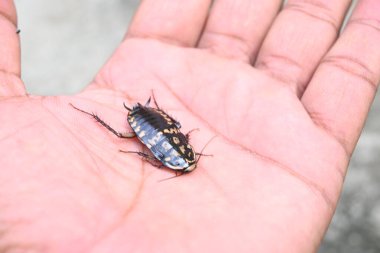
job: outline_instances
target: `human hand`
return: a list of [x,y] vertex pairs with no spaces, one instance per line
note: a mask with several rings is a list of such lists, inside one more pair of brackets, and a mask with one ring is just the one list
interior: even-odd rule
[[[349,1],[327,1],[318,5],[293,0],[277,15],[280,1],[216,0],[203,31],[210,1],[193,0],[177,2],[169,0],[144,0],[141,5],[124,40],[109,61],[85,90],[74,96],[43,97],[26,95],[20,76],[19,48],[15,25],[15,12],[11,0],[0,3],[1,20],[0,83],[0,133],[1,165],[0,216],[2,221],[0,248],[53,252],[309,252],[316,250],[329,223],[338,199],[350,157],[362,128],[380,76],[380,49],[379,2],[375,0],[361,1],[342,36],[334,42]],[[145,102],[153,89],[159,105],[180,121],[185,132],[197,127],[201,130],[192,134],[191,142],[198,152],[212,136],[217,135],[204,152],[214,157],[202,157],[195,172],[174,179],[158,182],[173,175],[170,171],[157,169],[135,155],[121,153],[117,150],[140,150],[141,144],[136,140],[118,139],[89,117],[73,109],[69,103],[98,115],[118,131],[128,131],[123,103]]]

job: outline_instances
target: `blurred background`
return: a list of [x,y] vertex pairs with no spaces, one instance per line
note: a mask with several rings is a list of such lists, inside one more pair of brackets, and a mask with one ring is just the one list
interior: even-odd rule
[[[56,0],[15,0],[18,12],[22,51],[22,77],[30,94],[41,95],[72,94],[79,91],[89,83],[97,71],[105,62],[122,39],[128,24],[138,4],[139,0],[68,0],[64,1]],[[380,252],[380,184],[380,117],[380,96],[378,96],[371,111],[365,128],[352,159],[345,183],[342,196],[331,225],[318,253],[375,253]]]

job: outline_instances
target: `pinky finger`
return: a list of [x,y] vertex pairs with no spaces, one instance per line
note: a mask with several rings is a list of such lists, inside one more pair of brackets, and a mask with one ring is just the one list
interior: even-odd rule
[[380,1],[376,0],[360,0],[345,30],[334,46],[322,61],[303,96],[302,101],[305,107],[316,124],[321,126],[339,142],[346,151],[348,155],[351,155],[361,132],[371,104],[374,98],[380,79]]

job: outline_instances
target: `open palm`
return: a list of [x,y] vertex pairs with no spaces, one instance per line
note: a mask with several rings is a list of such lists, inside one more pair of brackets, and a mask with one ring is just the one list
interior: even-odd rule
[[[218,14],[229,11],[239,23],[253,18],[244,14],[247,10],[259,12],[260,8],[243,0],[240,7],[228,8],[227,1],[216,1],[202,36],[201,31],[209,2],[192,0],[180,6],[167,2],[165,15],[157,9],[157,1],[144,1],[131,26],[126,38],[86,90],[74,96],[44,97],[26,96],[19,75],[17,35],[8,31],[9,48],[7,62],[2,60],[0,115],[1,124],[0,147],[2,153],[0,178],[2,185],[0,192],[1,219],[0,248],[58,252],[310,252],[316,250],[334,212],[350,157],[363,124],[379,78],[380,50],[374,46],[380,42],[380,35],[372,32],[380,27],[370,19],[380,18],[370,11],[380,5],[374,1],[362,1],[343,35],[326,55],[334,40],[331,21],[339,28],[347,4],[331,4],[333,18],[327,22],[323,18],[324,7],[290,3],[278,17],[263,40],[280,1],[262,4],[273,14],[255,16],[261,27],[255,30],[255,41],[248,39],[246,34],[232,25],[223,25],[217,20]],[[73,109],[69,103],[96,114],[120,132],[129,131],[123,102],[129,105],[147,100],[153,90],[161,108],[180,121],[184,133],[196,128],[200,130],[192,133],[190,142],[198,152],[214,136],[204,152],[214,156],[202,157],[195,172],[176,178],[160,181],[174,175],[169,170],[156,168],[133,154],[120,153],[119,150],[141,150],[141,144],[137,139],[118,139],[90,117]],[[317,31],[310,31],[305,38],[299,37],[296,44],[287,43],[286,38],[304,25],[297,25],[291,29],[284,28],[282,24],[303,20]],[[11,4],[3,7],[12,21],[14,14]],[[312,16],[309,8],[316,8],[322,13]],[[165,25],[171,17],[179,20],[173,25]],[[317,44],[313,40],[320,37],[317,30],[324,31]],[[300,54],[295,47],[308,51]],[[256,69],[248,63],[254,59]],[[346,44],[355,39],[356,45]],[[259,45],[264,40],[260,53]],[[367,39],[359,40],[365,34]]]

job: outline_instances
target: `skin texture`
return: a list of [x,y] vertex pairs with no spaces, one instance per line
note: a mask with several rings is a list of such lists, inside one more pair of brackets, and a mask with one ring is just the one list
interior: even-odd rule
[[[280,11],[280,1],[239,0],[217,0],[209,12],[210,1],[200,0],[143,0],[123,42],[85,90],[73,96],[40,97],[27,95],[20,77],[19,43],[16,31],[16,14],[12,1],[0,1],[0,165],[0,252],[315,252],[330,222],[339,197],[347,167],[375,93],[380,74],[380,2],[376,0],[361,0],[343,33],[336,37],[350,1],[291,1]],[[118,131],[130,131],[123,102],[130,106],[137,102],[145,103],[153,90],[160,106],[180,121],[184,133],[196,128],[201,130],[191,133],[191,143],[198,152],[214,136],[204,152],[214,156],[201,158],[196,171],[171,180],[159,181],[174,175],[170,170],[155,168],[135,155],[122,153],[117,150],[141,150],[141,144],[135,139],[119,139],[88,116],[72,108],[69,103],[89,112],[94,112]]]

